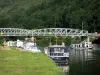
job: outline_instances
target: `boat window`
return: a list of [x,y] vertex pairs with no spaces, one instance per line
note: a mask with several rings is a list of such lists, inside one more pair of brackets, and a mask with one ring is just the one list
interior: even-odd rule
[[63,56],[63,53],[58,53],[58,56]]
[[57,56],[59,54],[55,53],[50,53],[50,56]]
[[50,53],[50,56],[53,56],[53,53]]
[[50,49],[50,52],[54,52],[54,50],[52,49]]
[[54,56],[57,56],[57,53],[54,53]]
[[60,48],[54,48],[54,52],[64,52],[64,49]]

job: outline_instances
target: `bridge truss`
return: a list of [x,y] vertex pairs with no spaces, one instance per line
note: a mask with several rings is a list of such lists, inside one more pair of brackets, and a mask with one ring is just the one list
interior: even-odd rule
[[88,31],[84,30],[75,29],[67,28],[50,28],[40,29],[30,30],[26,29],[12,28],[0,28],[0,35],[3,36],[88,36]]

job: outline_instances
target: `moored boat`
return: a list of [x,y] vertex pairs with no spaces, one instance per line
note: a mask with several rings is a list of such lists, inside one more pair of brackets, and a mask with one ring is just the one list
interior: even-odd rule
[[26,38],[25,41],[17,40],[17,47],[20,48],[21,48],[25,51],[37,52],[37,53],[41,52],[41,51],[38,46],[34,40],[36,38],[33,37],[31,38]]
[[67,48],[63,42],[62,45],[51,45],[49,46],[44,48],[44,50],[45,54],[46,54],[52,59],[56,62],[63,62],[68,63],[69,56],[69,52]]

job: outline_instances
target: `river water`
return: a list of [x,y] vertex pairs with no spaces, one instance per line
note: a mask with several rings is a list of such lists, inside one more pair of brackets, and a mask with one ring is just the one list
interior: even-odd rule
[[76,49],[77,50],[73,49],[71,50],[70,51],[70,55],[69,66],[69,70],[67,74],[68,75],[100,75],[100,54],[99,56],[100,53],[98,54],[95,53],[94,55],[93,50],[87,49],[88,50],[84,49],[86,50],[78,49],[80,50]]
[[94,51],[90,49],[84,49],[86,50],[82,49],[75,49],[77,50],[73,49],[69,51],[71,52],[70,53],[69,64],[65,65],[61,65],[59,66],[62,70],[66,72],[66,75],[100,75],[100,51]]

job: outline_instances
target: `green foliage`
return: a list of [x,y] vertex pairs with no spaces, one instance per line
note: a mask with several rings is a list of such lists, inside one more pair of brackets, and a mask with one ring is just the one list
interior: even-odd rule
[[2,36],[0,36],[0,45],[3,46],[4,40]]
[[[72,43],[76,43],[78,41],[74,41],[77,39],[76,38],[66,37],[37,37],[37,40],[36,41],[38,45],[42,47],[46,47],[50,45],[50,41],[52,45],[58,44],[56,45],[61,45],[63,41],[65,44],[66,45],[70,45]],[[43,50],[43,49],[42,48],[42,50]]]
[[99,27],[100,21],[100,16],[100,1],[98,0],[91,0],[93,1],[87,0],[55,0],[0,0],[0,27],[14,27],[21,28],[32,29],[39,28],[56,27],[73,28],[75,28],[82,29],[82,22],[83,24],[83,29],[88,30],[89,32],[93,32],[95,31],[100,32],[100,25]]

